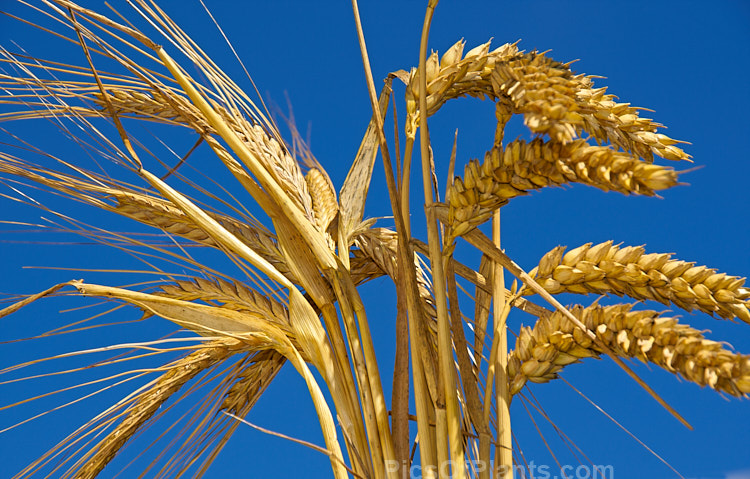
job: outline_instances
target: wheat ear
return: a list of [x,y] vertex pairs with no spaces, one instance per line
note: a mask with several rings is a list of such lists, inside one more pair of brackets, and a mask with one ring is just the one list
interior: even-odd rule
[[[630,357],[655,364],[701,386],[707,386],[734,396],[744,396],[750,392],[750,356],[735,353],[724,347],[721,343],[705,339],[701,332],[687,325],[679,324],[677,319],[664,317],[656,311],[633,311],[631,305],[602,306],[595,304],[589,307],[575,306],[569,310],[616,353],[624,357]],[[518,393],[527,381],[542,383],[554,379],[563,367],[587,357],[598,357],[602,352],[595,343],[558,311],[539,319],[533,328],[523,327],[519,333],[515,349],[509,356],[509,376],[512,394]]]
[[649,119],[639,117],[639,109],[631,106],[627,103],[615,103],[613,95],[605,94],[606,88],[593,88],[593,77],[573,73],[568,64],[563,64],[537,52],[518,54],[507,60],[497,63],[492,73],[491,79],[494,92],[497,97],[506,96],[511,99],[515,112],[524,114],[526,124],[534,133],[545,134],[560,142],[571,141],[585,131],[599,142],[608,142],[652,162],[654,154],[672,160],[687,160],[690,156],[674,145],[679,142],[665,135],[656,133],[657,129],[662,126]]
[[177,280],[174,284],[161,285],[160,289],[172,298],[187,301],[201,300],[206,301],[216,301],[221,303],[222,307],[242,312],[250,312],[262,315],[269,321],[276,322],[285,327],[289,328],[289,318],[287,309],[284,305],[251,289],[236,281],[230,282],[220,278],[205,279],[194,277],[192,281]]
[[584,140],[576,140],[565,144],[536,139],[528,143],[522,140],[516,140],[508,144],[505,148],[497,147],[486,153],[483,163],[473,159],[466,167],[463,178],[456,177],[447,194],[452,236],[459,236],[487,220],[497,208],[507,203],[510,199],[547,186],[556,186],[574,182],[586,184],[607,191],[615,191],[625,194],[654,195],[656,191],[667,189],[677,184],[678,175],[672,168],[651,164],[625,153],[616,151],[607,146],[591,146]]
[[[606,88],[594,88],[593,77],[574,73],[570,69],[570,64],[563,64],[537,52],[525,53],[519,52],[516,44],[506,44],[490,52],[489,42],[472,49],[462,58],[465,43],[459,40],[441,58],[434,52],[426,61],[428,116],[434,114],[446,101],[466,95],[507,103],[514,113],[524,114],[525,123],[532,131],[562,142],[572,141],[584,131],[599,141],[610,143],[651,162],[654,154],[672,160],[686,160],[691,157],[675,145],[680,142],[656,131],[661,125],[639,115],[639,108],[614,101],[616,96],[606,93]],[[413,68],[405,81],[408,86],[406,93],[407,110],[406,135],[414,138],[418,119],[418,70]]]
[[[173,203],[168,200],[139,191],[125,185],[83,170],[78,170],[91,179],[75,176],[49,169],[42,169],[24,162],[10,155],[0,153],[0,172],[11,174],[44,185],[68,196],[96,207],[117,213],[171,234],[185,238],[197,243],[213,247],[219,247],[218,243],[201,227]],[[277,245],[276,237],[261,227],[255,227],[226,215],[211,212],[207,212],[215,221],[266,260],[288,278],[294,279]]]
[[750,289],[743,286],[746,279],[725,274],[704,266],[695,266],[695,263],[671,259],[671,254],[645,253],[643,246],[620,247],[609,241],[592,246],[590,242],[565,253],[565,247],[558,247],[545,254],[538,267],[530,272],[547,291],[554,294],[563,292],[626,295],[639,300],[654,300],[666,304],[673,304],[687,311],[695,309],[727,319],[737,318],[750,324]]
[[268,386],[278,373],[286,362],[286,358],[275,350],[266,350],[254,353],[250,363],[244,367],[240,373],[236,382],[225,393],[221,409],[231,413],[244,416],[254,405]]
[[[168,201],[161,198],[140,194],[129,194],[125,191],[117,191],[113,190],[110,194],[117,200],[117,205],[108,207],[112,211],[136,220],[142,223],[205,245],[215,247],[219,246],[216,241],[181,210]],[[287,277],[291,277],[291,273],[279,249],[274,235],[227,216],[209,212],[208,214],[223,227],[273,265]]]

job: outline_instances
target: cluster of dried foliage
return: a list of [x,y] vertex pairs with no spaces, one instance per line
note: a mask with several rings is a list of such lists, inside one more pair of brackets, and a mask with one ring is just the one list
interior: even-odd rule
[[[627,296],[750,323],[750,292],[743,279],[637,247],[604,243],[550,251],[526,274],[500,248],[499,213],[513,198],[547,186],[580,183],[629,195],[652,195],[679,183],[675,169],[653,163],[655,158],[689,160],[677,141],[657,131],[659,126],[581,74],[541,53],[520,51],[514,43],[491,48],[489,42],[466,51],[461,40],[441,56],[426,53],[433,1],[427,9],[418,68],[394,73],[377,96],[359,24],[358,28],[374,114],[339,194],[323,168],[309,152],[296,153],[269,118],[160,8],[147,0],[134,0],[133,7],[163,37],[151,38],[118,15],[105,16],[65,0],[42,0],[39,7],[57,23],[58,34],[78,44],[83,65],[69,65],[3,51],[1,62],[15,73],[0,73],[2,121],[51,118],[70,134],[74,125],[87,135],[79,140],[110,163],[109,172],[89,170],[18,141],[19,148],[0,151],[0,171],[9,184],[28,184],[129,218],[159,230],[171,243],[164,244],[86,227],[42,205],[38,206],[88,237],[147,258],[157,255],[178,265],[179,274],[158,270],[164,281],[138,289],[71,281],[15,303],[0,313],[3,317],[42,297],[68,291],[133,305],[150,317],[164,318],[201,339],[178,347],[186,355],[150,370],[158,376],[99,414],[18,474],[48,473],[58,477],[96,477],[137,431],[160,415],[160,406],[190,383],[223,364],[231,365],[208,395],[180,444],[154,475],[202,474],[287,360],[304,379],[316,409],[334,477],[398,477],[416,460],[426,476],[447,472],[437,465],[450,464],[452,477],[511,477],[514,454],[508,405],[529,383],[554,381],[563,367],[589,357],[608,356],[638,379],[620,358],[637,358],[719,392],[740,397],[750,393],[750,359],[673,318],[629,304],[562,307],[553,295],[565,293]],[[226,202],[223,211],[184,195],[170,184],[185,179],[178,167],[163,167],[132,134],[131,122],[154,122],[187,129],[236,179],[269,219],[262,223],[238,203]],[[497,129],[489,151],[454,177],[453,157],[446,196],[438,197],[426,121],[446,103],[470,95],[496,104]],[[365,308],[357,286],[379,276],[391,277],[398,293],[396,367],[393,398],[385,398]],[[365,200],[378,151],[384,163],[395,229],[378,227],[364,216]],[[410,234],[416,211],[408,204],[414,148],[419,147],[429,237],[423,243]],[[405,130],[398,149],[388,143],[383,124],[394,80],[406,84]],[[235,264],[242,277],[231,277],[193,259],[185,245],[217,249]],[[515,307],[539,317],[534,326],[522,328],[509,351],[506,318]],[[513,115],[521,115],[535,139],[503,141],[506,124]],[[469,243],[483,252],[481,263],[473,268],[453,258],[457,242]],[[475,285],[473,318],[460,314],[458,283]],[[145,356],[152,346],[174,351],[167,339],[148,345],[120,345],[130,358]],[[409,398],[415,405],[418,457],[411,456]],[[117,179],[117,171],[138,175],[142,187]],[[476,227],[492,219],[491,239]],[[36,152],[47,158],[44,166],[26,159]],[[104,61],[119,68],[117,73],[96,67]],[[177,52],[191,65],[179,65],[171,56]],[[118,136],[104,134],[102,124],[117,130]],[[506,271],[518,279],[506,289]],[[186,71],[199,71],[201,83]],[[19,193],[14,199],[34,203]]]

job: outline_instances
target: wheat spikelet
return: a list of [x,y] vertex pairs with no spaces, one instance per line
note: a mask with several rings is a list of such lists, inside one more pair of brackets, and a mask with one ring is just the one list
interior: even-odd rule
[[565,247],[558,247],[547,253],[541,260],[539,266],[530,272],[545,289],[553,294],[565,292],[626,295],[639,300],[654,300],[666,304],[672,303],[688,311],[695,309],[729,319],[734,318],[750,323],[750,289],[743,287],[745,279],[720,273],[713,269],[687,262],[672,259],[670,254],[646,253],[643,247],[618,247],[609,241],[593,246],[589,243],[564,253]]
[[101,441],[96,445],[96,450],[76,474],[76,478],[87,479],[96,477],[128,440],[159,408],[168,398],[198,374],[239,351],[245,346],[241,341],[230,338],[210,342],[197,350],[169,365],[169,369],[146,391],[141,393],[123,421]]
[[[602,306],[595,304],[586,308],[576,306],[570,310],[580,320],[617,354],[653,363],[690,381],[735,396],[744,396],[750,392],[750,356],[735,353],[723,347],[721,343],[705,339],[701,332],[687,325],[679,324],[676,319],[662,317],[660,313],[653,311],[632,311],[632,305]],[[592,340],[558,311],[539,319],[533,329],[529,327],[522,328],[517,338],[515,350],[511,353],[509,363],[509,374],[512,394],[518,393],[527,381],[542,383],[554,379],[563,367],[587,357],[598,357],[602,352]]]
[[[152,0],[135,0],[132,6],[166,41],[157,46],[126,19],[110,20],[65,0],[45,1],[52,20],[58,20],[85,52],[89,67],[39,63],[48,74],[82,75],[88,82],[58,81],[24,90],[11,104],[42,109],[49,99],[54,105],[38,116],[70,118],[75,126],[88,126],[88,116],[114,119],[126,151],[94,128],[86,132],[148,182],[170,201],[152,197],[146,189],[118,189],[116,181],[98,175],[100,189],[69,180],[58,191],[218,250],[243,271],[246,261],[288,290],[288,308],[221,274],[174,283],[153,294],[72,281],[81,294],[123,300],[190,330],[213,337],[234,334],[267,339],[250,345],[214,343],[232,351],[214,355],[193,353],[192,363],[168,363],[169,372],[117,404],[113,433],[86,453],[73,469],[85,464],[94,476],[175,390],[199,379],[180,368],[209,368],[236,351],[242,354],[210,395],[197,405],[199,411],[247,413],[288,358],[302,376],[314,402],[336,478],[347,477],[345,468],[358,477],[394,477],[405,471],[383,470],[396,457],[409,470],[408,404],[416,405],[421,466],[426,470],[451,463],[447,475],[463,476],[464,463],[489,464],[493,442],[497,469],[514,469],[507,382],[507,340],[500,305],[516,306],[541,318],[534,328],[524,328],[509,366],[514,393],[527,381],[549,381],[566,363],[603,353],[650,361],[698,383],[738,397],[749,392],[749,358],[731,352],[692,329],[653,312],[632,312],[630,306],[577,308],[586,328],[548,295],[544,297],[575,323],[516,297],[516,283],[505,293],[499,264],[544,294],[500,249],[500,231],[472,243],[487,255],[476,272],[452,259],[453,236],[470,230],[508,200],[536,188],[578,182],[623,193],[648,195],[677,184],[677,173],[652,163],[654,154],[670,159],[688,159],[675,140],[656,132],[660,125],[639,116],[639,110],[593,87],[592,79],[538,53],[520,53],[513,43],[490,52],[489,42],[464,55],[464,42],[458,42],[440,58],[435,52],[424,64],[434,0],[425,17],[419,70],[395,74],[407,82],[406,148],[393,169],[403,174],[396,189],[388,182],[394,209],[401,190],[405,210],[394,212],[404,245],[396,245],[396,234],[361,220],[377,151],[387,160],[388,147],[383,128],[391,86],[388,81],[379,102],[375,94],[356,0],[353,4],[374,115],[342,192],[340,205],[323,169],[311,156],[301,161],[255,104]],[[602,291],[645,296],[748,320],[748,294],[740,279],[632,249],[611,247],[586,247],[565,255],[558,249],[539,266],[546,287],[579,292]],[[137,155],[139,140],[119,124],[118,116],[182,125],[194,129],[266,213],[277,234],[273,236],[254,218],[209,212],[147,170]],[[432,203],[429,184],[431,150],[426,120],[448,100],[466,95],[494,100],[497,122],[493,146],[484,163],[474,160],[450,187],[448,205]],[[397,357],[412,358],[414,397],[409,400],[409,367],[399,359],[394,377],[393,423],[389,422],[365,305],[353,285],[384,273],[392,277],[399,292],[399,320],[407,299],[409,338],[398,325]],[[157,474],[186,474],[209,449],[224,416],[196,417],[184,429],[189,438],[175,456],[162,451],[167,463]],[[429,246],[410,237],[409,178],[417,123],[421,127]],[[455,274],[473,278],[477,286],[474,323],[474,365],[469,363]],[[507,121],[518,112],[532,132],[552,139],[503,143]],[[130,71],[132,78],[97,70],[100,55]],[[440,316],[440,341],[424,340],[424,318],[434,329]],[[166,68],[183,90],[160,84],[160,78],[174,86],[153,64]],[[122,239],[170,255],[170,251],[123,235]],[[446,235],[436,234],[435,212],[448,227]],[[495,306],[495,327],[486,332],[491,300]],[[21,62],[34,63],[36,59],[19,55],[13,66],[28,71]],[[66,97],[84,101],[89,109],[66,105]],[[197,269],[211,270],[183,251],[184,257]],[[399,388],[405,393],[401,415],[395,405]],[[179,65],[167,50],[177,52],[191,64]],[[591,146],[584,133],[597,142],[610,142],[613,147]],[[492,342],[494,354],[483,358],[485,341]],[[42,459],[56,468],[57,451]],[[587,327],[603,338],[593,345]],[[351,469],[344,462],[340,445],[345,444]],[[326,397],[318,385],[321,377],[329,388]],[[195,70],[202,81],[196,83],[186,72]],[[218,448],[196,473],[203,474]],[[321,373],[314,376],[306,363],[311,361]],[[77,432],[68,443],[89,439]],[[332,398],[337,410],[332,414],[325,397]],[[51,172],[43,184],[61,180]],[[434,271],[421,266],[428,255]],[[484,404],[478,404],[484,375]],[[482,479],[497,473],[477,470]],[[102,79],[125,86],[102,86]],[[6,118],[35,117],[34,112]],[[413,246],[418,256],[405,258]],[[119,52],[123,45],[134,58]],[[339,418],[340,436],[332,418]]]
[[564,144],[536,139],[528,143],[522,140],[515,140],[503,148],[494,148],[485,154],[484,162],[473,160],[466,166],[463,178],[456,177],[447,194],[452,235],[459,236],[487,220],[497,208],[507,203],[509,199],[546,186],[556,186],[573,182],[582,183],[608,191],[612,190],[626,194],[654,195],[656,191],[677,185],[677,174],[672,168],[646,163],[628,154],[603,146],[592,146],[583,140],[577,140]]

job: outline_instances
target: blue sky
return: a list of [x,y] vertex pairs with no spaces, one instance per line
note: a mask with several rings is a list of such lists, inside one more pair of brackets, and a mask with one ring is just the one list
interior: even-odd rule
[[[521,39],[520,48],[546,50],[559,61],[579,59],[574,70],[607,77],[596,81],[623,100],[655,111],[641,113],[668,126],[668,135],[693,143],[685,148],[696,164],[673,165],[680,169],[702,167],[682,177],[689,185],[664,192],[663,199],[626,197],[581,186],[544,190],[512,202],[503,209],[503,247],[520,264],[529,270],[544,253],[558,244],[574,246],[611,239],[631,245],[645,244],[648,252],[665,252],[739,276],[750,274],[747,184],[750,173],[746,131],[750,100],[750,7],[747,2],[551,2],[464,2],[443,0],[435,12],[430,47],[441,52],[463,37],[469,48],[493,38],[496,45]],[[312,151],[326,168],[339,189],[371,114],[349,2],[211,2],[207,3],[241,56],[264,98],[285,107],[288,94],[300,132],[310,137]],[[746,401],[725,399],[657,369],[635,364],[636,371],[695,426],[688,432],[608,359],[570,367],[563,376],[687,477],[711,479],[746,477],[750,462],[747,447],[750,410]],[[595,464],[613,465],[618,477],[664,478],[677,476],[561,381],[531,388],[550,416]],[[8,231],[0,245],[2,293],[32,293],[75,276],[110,284],[136,283],[144,278],[21,268],[41,265],[74,268],[129,267],[133,259],[101,247],[44,245],[17,243],[23,236]],[[206,476],[329,477],[330,469],[324,456],[246,427],[240,429]],[[415,65],[425,2],[362,2],[360,8],[376,83],[389,72]],[[121,389],[0,435],[0,476],[9,476],[68,433],[83,420],[127,392]],[[442,186],[455,128],[459,128],[458,162],[481,156],[492,140],[494,121],[492,104],[469,99],[449,104],[429,123]],[[259,425],[322,445],[322,439],[307,392],[295,372],[287,366],[248,418]],[[362,287],[376,340],[385,388],[390,389],[394,331],[392,285],[384,278]],[[197,2],[164,2],[163,6],[240,85],[251,88]],[[121,341],[117,334],[143,339],[160,337],[171,327],[154,318],[123,331],[68,336],[64,340],[0,345],[3,366],[16,361],[16,354],[38,356],[46,346],[71,350],[104,341]],[[85,316],[86,312],[68,313],[62,319],[55,311],[85,304],[77,299],[54,299],[3,319],[2,341],[29,336]],[[709,338],[730,341],[738,351],[750,352],[750,326],[717,320],[705,315],[675,312],[689,325],[711,331]],[[40,57],[55,55],[59,45],[8,18],[0,17],[0,42],[13,51],[13,40]],[[554,461],[520,403],[513,406],[514,430],[527,459],[554,466]],[[389,214],[381,164],[377,164],[366,213],[373,217]],[[77,152],[69,143],[36,133],[32,125],[18,127],[39,146],[74,161]],[[109,228],[134,228],[130,223],[76,209],[75,204],[59,203],[59,210]],[[0,198],[0,220],[38,221],[39,212]],[[39,406],[0,411],[0,430],[55,403],[45,401]],[[578,464],[552,429],[535,416],[559,461]],[[0,385],[0,396],[18,398],[50,387],[44,382],[28,386]],[[520,123],[511,125],[510,137],[525,134]],[[421,216],[412,221],[417,234],[424,238]],[[515,330],[528,317],[517,316],[509,321]],[[2,8],[25,12],[13,2],[3,2]],[[84,5],[104,10],[102,3],[92,0]],[[416,188],[413,206],[419,207],[421,191]],[[35,235],[34,241],[50,240],[46,235]],[[125,319],[138,313],[119,313]]]

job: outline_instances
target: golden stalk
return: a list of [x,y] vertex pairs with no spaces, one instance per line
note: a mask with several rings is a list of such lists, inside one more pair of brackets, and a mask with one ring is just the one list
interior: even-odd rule
[[[509,307],[506,301],[505,292],[504,270],[501,264],[496,263],[493,279],[493,317],[495,318],[494,333],[498,345],[496,354],[491,360],[495,361],[495,378],[497,417],[497,436],[498,440],[495,450],[495,466],[499,477],[503,479],[513,479],[513,453],[511,429],[510,404],[510,395],[508,385],[508,346],[506,318],[505,308]],[[500,219],[500,212],[496,211],[493,217],[493,242],[496,248],[500,249],[501,228]]]
[[[447,440],[449,444],[451,472],[454,477],[465,477],[466,473],[460,413],[455,388],[456,381],[454,375],[452,347],[445,287],[446,283],[443,264],[442,242],[439,236],[437,218],[434,208],[430,144],[427,126],[427,115],[423,113],[419,118],[420,143],[422,163],[423,190],[425,199],[425,212],[427,219],[428,243],[433,277],[438,325],[438,364],[445,393],[444,397],[445,405],[437,409],[438,453],[445,446],[443,440]],[[427,75],[426,56],[429,31],[433,13],[438,1],[431,0],[428,4],[422,31],[419,56],[419,106],[421,112],[427,112]],[[439,470],[442,476],[445,472],[442,466],[447,462],[440,461]]]

